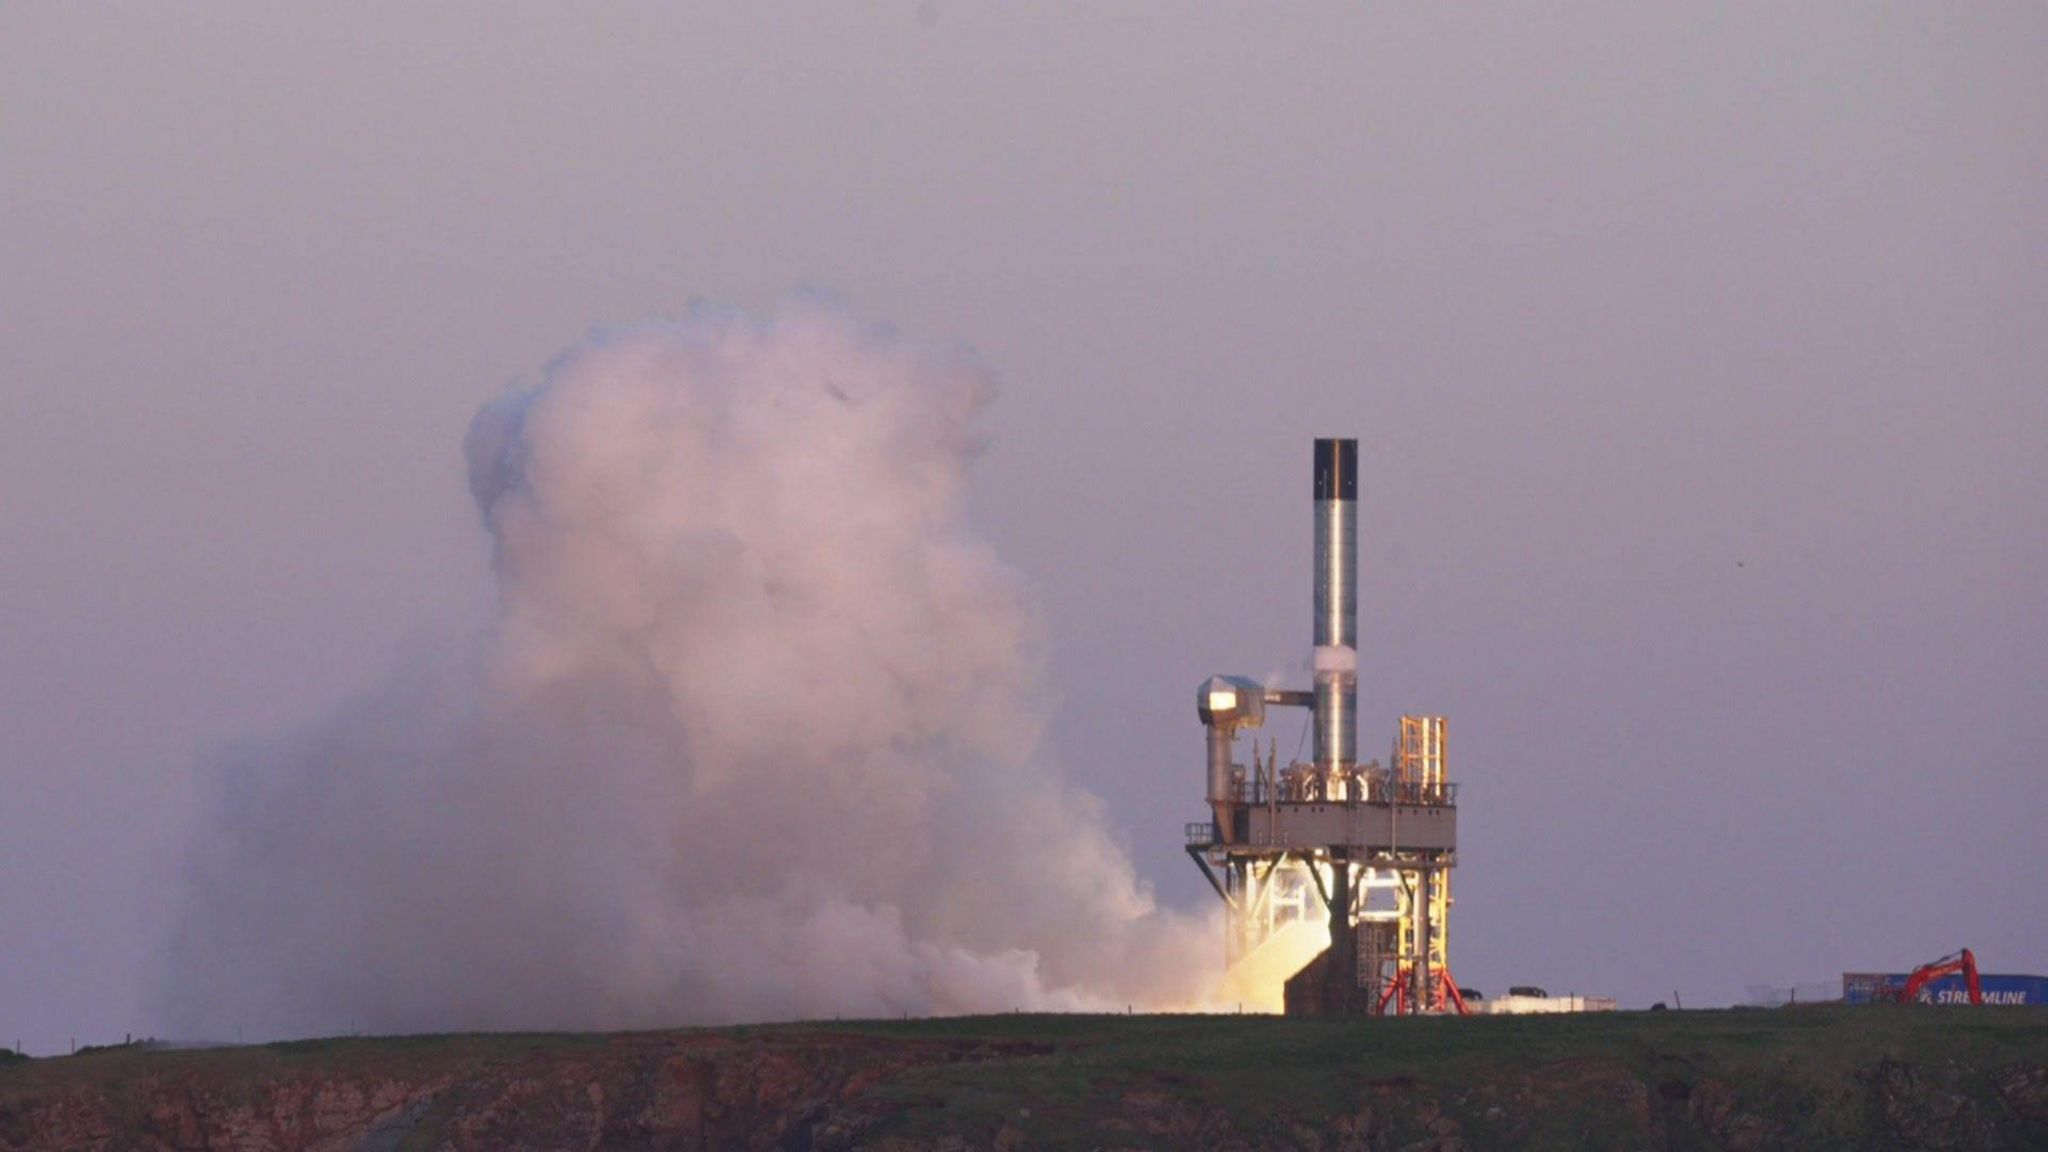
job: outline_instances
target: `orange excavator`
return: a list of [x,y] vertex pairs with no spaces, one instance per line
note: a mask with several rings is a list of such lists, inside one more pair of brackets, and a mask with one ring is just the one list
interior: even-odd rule
[[1978,969],[1973,952],[1965,947],[1958,952],[1917,968],[1909,975],[1899,994],[1900,1003],[1917,1003],[1919,994],[1926,985],[1936,980],[1959,973],[1963,976],[1971,1005],[1981,1005],[1983,1001]]

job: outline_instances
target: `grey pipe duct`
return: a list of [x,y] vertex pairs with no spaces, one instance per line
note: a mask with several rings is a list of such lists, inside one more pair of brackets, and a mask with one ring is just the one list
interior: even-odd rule
[[1233,809],[1244,800],[1234,782],[1234,742],[1239,728],[1261,728],[1268,691],[1255,682],[1242,677],[1212,676],[1197,689],[1197,714],[1207,729],[1207,798],[1214,812],[1217,842],[1227,842],[1233,838]]

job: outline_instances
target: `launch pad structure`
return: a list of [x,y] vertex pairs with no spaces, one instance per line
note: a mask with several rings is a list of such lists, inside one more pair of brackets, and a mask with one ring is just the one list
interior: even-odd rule
[[[1457,786],[1446,777],[1444,717],[1402,716],[1387,766],[1356,759],[1357,441],[1319,438],[1314,445],[1313,681],[1310,690],[1277,689],[1240,676],[1212,676],[1197,689],[1197,712],[1206,729],[1208,821],[1188,825],[1186,850],[1226,905],[1225,963],[1231,973],[1254,970],[1263,954],[1284,952],[1327,923],[1328,946],[1285,981],[1284,1004],[1288,1015],[1337,1016],[1467,1012],[1448,965],[1449,872],[1456,862]],[[1312,714],[1312,759],[1280,766],[1274,748],[1262,755],[1251,739],[1249,766],[1237,761],[1238,735],[1261,728],[1271,708],[1305,708]]]

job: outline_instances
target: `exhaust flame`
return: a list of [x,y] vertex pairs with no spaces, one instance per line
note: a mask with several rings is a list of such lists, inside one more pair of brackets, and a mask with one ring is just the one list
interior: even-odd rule
[[184,1035],[502,1028],[616,1028],[816,1016],[1194,1005],[1206,991],[1217,926],[1160,909],[1112,838],[1098,803],[1038,765],[1034,622],[1018,580],[974,533],[964,513],[976,418],[993,394],[987,375],[960,353],[912,344],[821,301],[796,300],[763,317],[719,308],[597,335],[476,416],[467,441],[471,487],[495,548],[501,618],[473,651],[408,668],[303,732],[262,742],[222,766],[218,806],[192,853],[189,903],[167,959],[165,1010]]

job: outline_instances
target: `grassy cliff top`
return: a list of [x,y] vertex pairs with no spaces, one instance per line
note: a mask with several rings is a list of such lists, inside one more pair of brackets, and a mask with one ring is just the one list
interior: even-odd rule
[[[140,1141],[172,1106],[194,1132],[230,1107],[281,1116],[270,1128],[286,1133],[309,1091],[361,1104],[324,1104],[323,1121],[406,1136],[390,1146],[489,1146],[492,1139],[581,1142],[641,1105],[633,1132],[661,1131],[655,1099],[716,1147],[718,1117],[747,1118],[732,1134],[803,1131],[805,1147],[1100,1147],[1757,1147],[1790,1146],[1980,1148],[2048,1146],[2048,1008],[1802,1006],[1784,1009],[1322,1021],[1253,1016],[999,1016],[886,1021],[835,1021],[621,1034],[490,1034],[340,1038],[234,1048],[168,1050],[135,1045],[0,1066],[0,1149],[41,1147],[43,1116],[103,1114],[102,1130]],[[687,1067],[697,1104],[676,1104],[670,1087]],[[509,1117],[545,1130],[488,1127]],[[473,1145],[447,1134],[490,1132]],[[536,1112],[534,1096],[559,1102]]]

